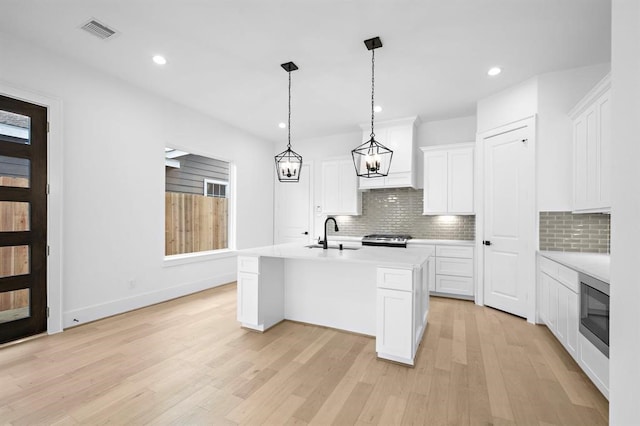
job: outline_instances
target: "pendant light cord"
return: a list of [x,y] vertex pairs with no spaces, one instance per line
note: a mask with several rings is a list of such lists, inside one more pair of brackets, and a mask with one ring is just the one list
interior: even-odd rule
[[371,132],[370,136],[372,140],[373,140],[375,136],[374,131],[374,82],[375,82],[374,78],[374,74],[375,66],[374,68],[375,58],[375,49],[372,49],[372,75],[371,108]]
[[288,132],[288,143],[287,148],[290,149],[291,147],[290,140],[291,142],[291,71],[288,72],[289,77],[288,90],[288,126],[287,124]]

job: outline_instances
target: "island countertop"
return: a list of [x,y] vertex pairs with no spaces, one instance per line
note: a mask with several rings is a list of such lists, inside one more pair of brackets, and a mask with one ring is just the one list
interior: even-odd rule
[[326,250],[319,248],[310,248],[300,243],[289,243],[276,245],[245,249],[238,251],[238,256],[257,256],[325,261],[337,261],[365,263],[388,267],[409,268],[418,268],[432,255],[434,250],[428,247],[410,247],[406,248],[362,246],[358,244],[343,243],[344,250],[339,250],[336,243],[329,243],[330,248]]

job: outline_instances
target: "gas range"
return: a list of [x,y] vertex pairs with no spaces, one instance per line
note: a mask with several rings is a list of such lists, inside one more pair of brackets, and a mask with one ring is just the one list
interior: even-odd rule
[[407,246],[407,241],[412,238],[410,235],[386,234],[371,234],[363,237],[362,241],[362,245],[371,246],[401,247],[406,248]]

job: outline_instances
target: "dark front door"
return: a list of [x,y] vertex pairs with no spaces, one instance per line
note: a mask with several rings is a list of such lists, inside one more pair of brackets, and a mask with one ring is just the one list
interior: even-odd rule
[[47,218],[47,110],[43,107],[0,95],[0,344],[44,332],[47,328],[46,261],[47,240],[46,230]]

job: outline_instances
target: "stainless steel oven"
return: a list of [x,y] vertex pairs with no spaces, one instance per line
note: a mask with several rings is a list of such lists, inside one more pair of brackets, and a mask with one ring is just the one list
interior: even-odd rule
[[605,355],[609,358],[609,326],[610,322],[609,315],[610,311],[609,292],[609,284],[584,274],[579,274],[580,284],[580,318],[579,331],[583,335],[597,348]]

